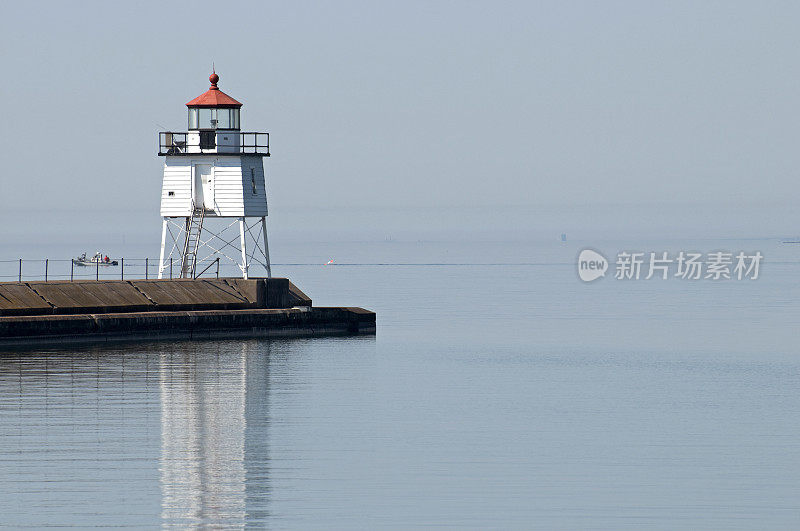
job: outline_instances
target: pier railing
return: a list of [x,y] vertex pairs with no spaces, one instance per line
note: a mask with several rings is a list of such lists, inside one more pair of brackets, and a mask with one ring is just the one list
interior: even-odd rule
[[[158,279],[159,258],[115,258],[107,263],[101,262],[83,265],[72,259],[20,259],[13,260],[0,260],[0,281],[8,282],[39,281],[117,280]],[[239,277],[242,273],[237,264],[221,262],[219,258],[211,260],[201,260],[197,262],[195,278]],[[181,265],[179,260],[169,259],[165,265],[162,279],[180,278]],[[256,273],[251,268],[251,274]]]

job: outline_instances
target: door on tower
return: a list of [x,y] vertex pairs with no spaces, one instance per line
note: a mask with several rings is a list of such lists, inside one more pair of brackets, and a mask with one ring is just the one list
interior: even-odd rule
[[209,164],[196,164],[194,167],[194,189],[195,207],[207,210],[214,210],[213,166]]

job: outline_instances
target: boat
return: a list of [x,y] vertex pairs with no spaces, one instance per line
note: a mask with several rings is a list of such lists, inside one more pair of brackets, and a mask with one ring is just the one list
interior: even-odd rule
[[73,264],[80,266],[117,266],[119,261],[110,259],[107,255],[103,255],[101,252],[97,252],[93,257],[87,258],[85,251],[82,255],[72,260]]

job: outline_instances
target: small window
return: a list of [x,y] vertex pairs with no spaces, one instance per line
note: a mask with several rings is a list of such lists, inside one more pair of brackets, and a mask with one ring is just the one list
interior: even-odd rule
[[231,108],[232,114],[232,129],[240,129],[240,109],[236,108],[232,109]]
[[252,192],[254,195],[257,194],[257,191],[255,179],[255,172],[254,168],[251,168],[251,176]]

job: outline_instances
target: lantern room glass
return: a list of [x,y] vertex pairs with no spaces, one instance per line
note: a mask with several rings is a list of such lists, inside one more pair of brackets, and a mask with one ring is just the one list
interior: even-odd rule
[[231,129],[230,118],[230,109],[225,108],[216,109],[216,128],[221,129]]
[[193,130],[198,129],[198,108],[189,108],[188,115],[188,129]]
[[188,109],[188,128],[191,130],[202,130],[215,129],[236,130],[240,129],[240,109],[236,108],[193,108]]

